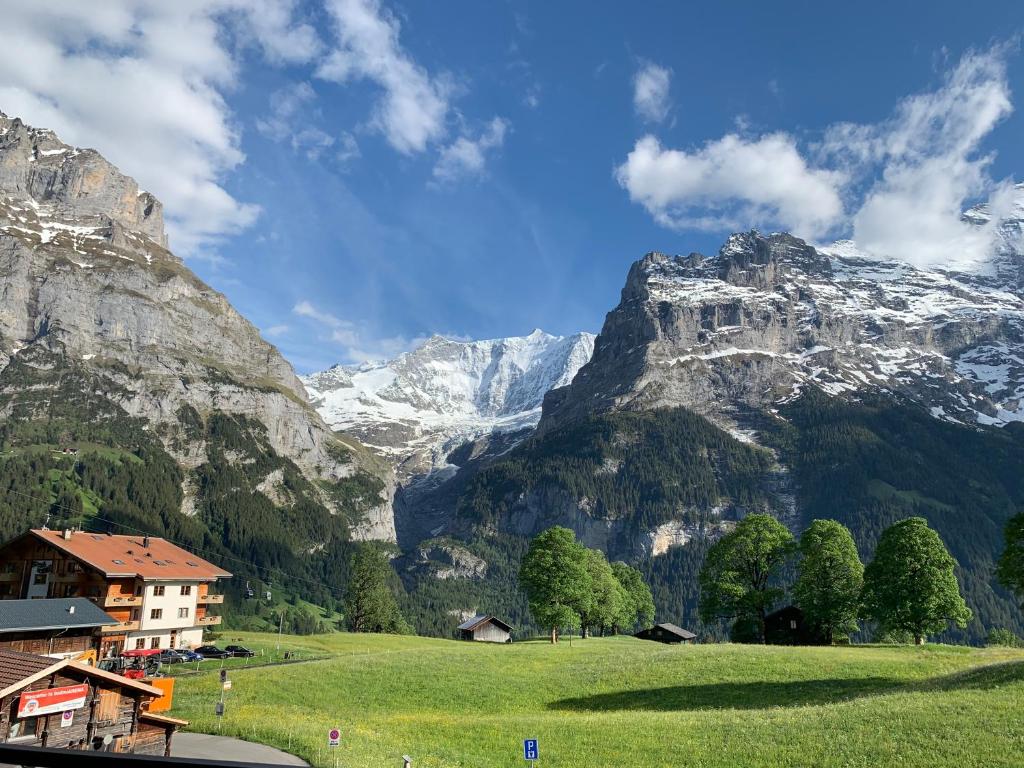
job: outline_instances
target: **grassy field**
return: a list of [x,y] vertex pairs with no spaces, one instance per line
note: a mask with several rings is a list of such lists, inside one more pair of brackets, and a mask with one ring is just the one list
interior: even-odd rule
[[[420,638],[335,634],[302,638],[285,637],[285,646],[309,657],[329,657],[289,665],[233,668],[220,732],[285,748],[320,766],[399,766],[404,753],[414,757],[413,766],[523,766],[521,740],[539,738],[542,767],[577,766],[1021,766],[1024,762],[1024,651],[939,646],[911,647],[784,648],[725,645],[667,646],[623,637],[561,643],[526,642],[497,646]],[[192,730],[218,732],[213,706],[220,693],[215,662],[204,673],[181,676],[177,682],[174,714],[192,720]],[[239,638],[256,650],[273,653],[277,636],[231,633],[221,643]],[[327,750],[327,729],[341,727],[342,747]]]

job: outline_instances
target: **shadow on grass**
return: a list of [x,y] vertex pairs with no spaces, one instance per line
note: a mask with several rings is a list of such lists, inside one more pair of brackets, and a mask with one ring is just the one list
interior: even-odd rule
[[875,677],[767,682],[725,682],[717,684],[688,685],[604,693],[552,702],[548,708],[555,710],[590,712],[631,710],[638,711],[675,711],[713,709],[762,709],[772,707],[792,707],[836,703],[883,694],[962,690],[983,690],[1024,681],[1024,661],[1013,661],[969,669],[949,675],[912,682],[883,677]]

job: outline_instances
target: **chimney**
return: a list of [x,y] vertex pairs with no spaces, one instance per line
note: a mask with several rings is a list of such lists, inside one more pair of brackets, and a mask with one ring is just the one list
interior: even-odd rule
[[68,528],[63,530],[62,536],[64,540],[70,540],[72,537],[72,529]]
[[144,537],[143,543],[143,547],[148,549],[150,545],[150,538],[148,535]]
[[74,614],[75,612],[75,606],[73,605],[69,605],[71,606],[68,606],[67,610],[69,614]]

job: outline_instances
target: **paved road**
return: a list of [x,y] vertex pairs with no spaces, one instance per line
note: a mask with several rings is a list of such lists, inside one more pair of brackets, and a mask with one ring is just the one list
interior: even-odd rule
[[215,759],[233,761],[264,763],[270,765],[308,766],[306,762],[293,755],[269,746],[227,737],[189,732],[178,732],[172,738],[172,756],[202,759]]

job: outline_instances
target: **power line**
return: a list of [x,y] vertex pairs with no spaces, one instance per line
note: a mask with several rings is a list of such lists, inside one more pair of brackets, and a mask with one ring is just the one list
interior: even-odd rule
[[[320,587],[337,596],[344,598],[344,592],[338,588],[327,585],[320,581],[294,575],[280,568],[258,565],[250,561],[178,542],[165,535],[133,527],[97,514],[89,516],[88,520],[98,520],[137,534],[158,536],[182,548],[211,558],[235,562],[265,573],[269,583],[274,572],[294,580]],[[24,492],[12,489],[8,489],[5,493],[15,494],[48,505],[50,509],[57,508],[76,515],[80,514],[77,510],[62,504],[52,502]]]

